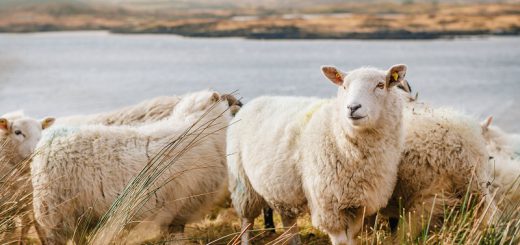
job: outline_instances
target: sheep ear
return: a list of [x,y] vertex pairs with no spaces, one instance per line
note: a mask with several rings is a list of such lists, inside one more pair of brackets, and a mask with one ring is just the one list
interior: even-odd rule
[[344,78],[346,77],[346,73],[345,73],[333,66],[322,66],[321,68],[322,72],[325,76],[326,77],[336,85],[339,86],[343,85]]
[[46,129],[53,125],[55,121],[55,118],[51,117],[46,117],[48,118],[45,118],[41,121],[42,129]]
[[237,114],[241,107],[237,105],[232,105],[230,108],[230,112],[232,116],[235,116]]
[[493,120],[493,118],[494,117],[491,116],[487,117],[482,123],[481,121],[481,126],[483,131],[487,131]]
[[407,70],[407,66],[402,64],[398,64],[400,65],[395,65],[390,68],[387,73],[385,87],[388,89],[394,86],[401,84],[401,83],[404,79]]
[[5,132],[9,131],[9,124],[8,120],[4,118],[0,118],[0,130],[5,131]]
[[211,97],[211,101],[213,102],[217,102],[220,101],[221,97],[219,94],[220,93],[214,92],[213,93]]
[[239,107],[243,105],[242,104],[241,101],[234,96],[235,95],[229,94],[223,94],[221,97],[221,98],[223,101],[227,101],[229,106],[238,105]]
[[410,85],[406,79],[404,79],[396,86],[406,92],[411,94],[412,93],[412,89]]

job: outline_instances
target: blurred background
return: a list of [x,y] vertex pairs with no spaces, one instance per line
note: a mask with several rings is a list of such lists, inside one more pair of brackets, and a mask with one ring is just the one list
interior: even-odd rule
[[211,87],[225,93],[237,90],[244,102],[266,94],[330,97],[335,95],[335,87],[321,75],[320,65],[331,64],[347,70],[369,65],[384,69],[401,62],[408,65],[407,78],[421,100],[437,106],[451,106],[465,111],[481,119],[493,114],[496,124],[511,132],[520,133],[520,1],[376,0],[372,1],[326,0],[107,0],[0,0],[0,114],[21,109],[31,116],[42,117],[101,112],[132,104],[160,95],[173,95]]

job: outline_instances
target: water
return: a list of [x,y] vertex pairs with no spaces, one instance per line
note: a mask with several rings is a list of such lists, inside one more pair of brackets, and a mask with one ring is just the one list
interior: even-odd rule
[[351,69],[366,65],[387,68],[396,63],[404,63],[408,65],[407,77],[421,100],[437,105],[449,105],[465,111],[482,119],[489,115],[494,115],[496,124],[512,132],[520,132],[520,98],[520,37],[496,37],[447,40],[413,41],[311,40],[264,41],[260,40],[187,38],[169,35],[116,35],[103,32],[64,32],[60,33],[16,34],[0,34],[0,113],[23,109],[29,115],[41,117],[49,115],[58,116],[106,111],[160,95],[173,95],[206,88],[213,88],[223,92],[238,90],[246,102],[259,95],[292,95],[330,97],[335,94],[335,87],[320,74],[320,65],[332,64],[345,69]]

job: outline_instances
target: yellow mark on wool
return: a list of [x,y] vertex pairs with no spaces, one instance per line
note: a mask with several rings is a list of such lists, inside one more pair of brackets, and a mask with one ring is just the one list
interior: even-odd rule
[[393,72],[392,75],[393,79],[396,81],[397,81],[399,76],[397,72]]
[[328,100],[323,100],[314,104],[311,108],[305,115],[304,120],[304,124],[308,123],[312,117],[314,113],[320,109],[321,107],[322,106],[328,102]]

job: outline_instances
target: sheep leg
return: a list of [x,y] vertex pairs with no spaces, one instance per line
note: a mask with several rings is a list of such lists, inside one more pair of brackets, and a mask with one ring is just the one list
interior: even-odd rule
[[348,244],[356,244],[356,237],[362,227],[364,218],[364,208],[358,208],[355,212],[355,213],[352,219],[348,219],[347,226],[347,230],[346,234],[347,236]]
[[269,231],[267,232],[275,233],[275,226],[273,218],[273,211],[271,208],[267,207],[263,209],[264,223],[264,228]]
[[342,231],[334,232],[328,232],[329,237],[331,241],[332,245],[348,245],[348,240],[347,235],[345,231],[341,230]]
[[254,218],[242,218],[242,225],[241,229],[242,233],[241,238],[241,245],[249,245],[250,243],[250,233],[252,228],[254,224]]
[[297,220],[296,216],[292,215],[287,215],[282,213],[282,221],[284,228],[285,229],[286,229],[285,233],[289,235],[290,239],[290,245],[297,245],[301,244],[301,242],[298,230],[297,224]]
[[26,214],[21,217],[21,230],[19,238],[18,244],[25,244],[25,241],[27,237],[27,235],[31,226],[32,221],[31,216],[33,215],[29,214]]
[[47,244],[44,239],[45,237],[45,236],[44,232],[42,228],[38,222],[34,221],[34,223],[33,223],[39,239],[40,240],[40,244],[42,245],[46,245]]

